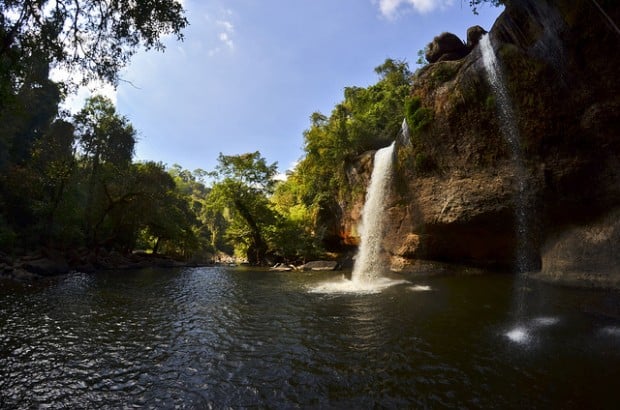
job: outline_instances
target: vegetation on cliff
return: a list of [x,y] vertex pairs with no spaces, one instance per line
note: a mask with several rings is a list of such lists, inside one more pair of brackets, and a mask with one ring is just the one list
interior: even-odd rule
[[[379,81],[367,87],[346,86],[342,101],[327,115],[315,111],[304,134],[304,155],[284,181],[275,181],[276,163],[270,164],[257,152],[219,156],[215,171],[188,171],[177,165],[133,161],[137,131],[109,100],[99,96],[89,99],[83,109],[72,117],[59,108],[72,84],[50,81],[50,69],[60,66],[80,73],[79,78],[118,81],[118,71],[139,46],[160,48],[159,36],[172,33],[180,37],[186,23],[181,6],[173,0],[139,5],[126,3],[128,14],[103,1],[107,10],[84,17],[76,8],[100,2],[58,1],[56,11],[45,2],[0,2],[0,255],[0,260],[42,249],[79,250],[75,264],[85,263],[86,255],[111,250],[127,254],[140,249],[190,260],[212,260],[222,253],[233,254],[252,263],[304,261],[345,244],[353,236],[372,163],[370,152],[390,144],[399,134],[403,117],[408,121],[411,139],[398,150],[395,194],[387,199],[395,226],[387,227],[391,234],[385,249],[396,259],[430,259],[509,267],[515,231],[511,210],[515,178],[506,144],[502,142],[495,98],[483,74],[474,43],[460,44],[469,54],[462,58],[439,52],[436,60],[412,74],[406,62],[389,59],[375,69]],[[538,227],[530,241],[538,247],[547,233],[574,220],[577,213],[590,221],[617,205],[617,122],[612,121],[618,106],[616,74],[603,56],[618,40],[603,27],[589,27],[597,12],[585,1],[568,5],[558,0],[556,6],[528,2],[518,5],[510,3],[492,30],[519,122],[531,190],[526,195]],[[95,34],[97,23],[109,29],[107,41]],[[578,50],[581,41],[596,37],[599,43]],[[71,37],[68,27],[84,30],[84,37]],[[560,46],[553,55],[546,52],[547,43]],[[575,18],[574,9],[583,10],[588,19]],[[485,29],[475,26],[472,34],[483,35]],[[470,0],[473,10],[485,0]],[[457,36],[442,34],[433,41]]]

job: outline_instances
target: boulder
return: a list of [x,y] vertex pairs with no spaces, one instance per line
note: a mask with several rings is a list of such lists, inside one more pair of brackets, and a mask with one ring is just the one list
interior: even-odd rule
[[459,60],[468,54],[470,50],[466,46],[459,37],[451,33],[445,32],[435,37],[432,42],[428,44],[425,56],[426,60],[430,63],[434,63],[440,61],[446,61]]
[[467,33],[467,49],[471,50],[479,43],[480,39],[483,35],[487,33],[485,29],[478,25],[468,28]]
[[54,260],[46,258],[41,258],[37,259],[28,259],[22,262],[20,268],[27,271],[38,275],[45,276],[50,276],[68,273],[70,269],[66,261],[61,259]]

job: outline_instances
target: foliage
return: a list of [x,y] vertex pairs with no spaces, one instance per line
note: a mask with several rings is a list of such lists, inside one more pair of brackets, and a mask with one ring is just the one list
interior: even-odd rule
[[428,45],[423,49],[418,50],[416,63],[419,67],[423,67],[427,65],[428,63],[427,59],[426,58],[426,54],[428,50]]
[[469,5],[472,10],[474,14],[478,14],[478,8],[481,4],[485,3],[489,3],[494,6],[497,7],[505,3],[506,0],[469,0]]
[[55,68],[67,69],[78,82],[96,78],[116,84],[118,72],[139,47],[163,49],[162,36],[171,34],[181,39],[181,30],[187,25],[181,3],[175,0],[140,1],[74,0],[2,0],[0,4],[0,246],[2,251],[29,250],[44,246],[59,248],[77,247],[104,248],[131,251],[146,233],[183,248],[183,254],[197,247],[195,217],[184,194],[177,190],[175,182],[160,164],[150,163],[138,164],[132,163],[136,132],[126,118],[118,114],[110,101],[100,96],[89,99],[82,110],[71,119],[58,109],[68,87],[50,80],[50,69]]
[[298,179],[291,174],[288,179],[277,184],[274,195],[270,198],[274,208],[278,215],[277,225],[271,243],[275,253],[286,260],[304,261],[308,258],[319,257],[323,252],[320,236],[314,230],[312,210],[302,202],[301,196],[302,192]]
[[431,78],[434,85],[436,87],[454,78],[457,72],[460,65],[457,61],[457,63],[449,61],[444,62],[440,62],[434,65],[433,69],[431,73]]
[[266,160],[257,152],[238,155],[224,155],[220,153],[217,166],[214,175],[218,180],[212,187],[208,200],[219,205],[219,211],[227,219],[228,225],[225,235],[227,240],[233,243],[237,252],[245,255],[250,263],[257,264],[264,262],[268,250],[268,246],[265,236],[266,230],[276,222],[276,214],[270,206],[267,196],[272,193],[275,183],[273,179],[277,171],[277,163],[267,164]]
[[305,157],[300,161],[290,179],[298,184],[298,196],[301,203],[306,207],[314,222],[313,233],[319,236],[325,229],[326,220],[320,215],[335,214],[339,206],[337,201],[351,189],[347,177],[347,165],[354,158],[366,151],[373,150],[389,145],[399,133],[404,112],[404,102],[411,85],[411,73],[406,62],[388,59],[374,70],[381,77],[377,83],[366,88],[356,87],[346,87],[344,91],[344,100],[336,106],[329,117],[317,112],[310,115],[311,126],[304,134]]
[[432,122],[434,116],[433,111],[429,108],[422,106],[420,97],[414,96],[410,96],[405,101],[405,117],[409,126],[413,136],[415,136]]
[[183,38],[181,32],[187,25],[182,4],[176,0],[141,1],[125,0],[110,1],[106,0],[2,0],[0,4],[0,57],[5,63],[19,65],[34,55],[38,55],[46,62],[72,70],[79,70],[87,81],[96,77],[115,84],[118,80],[118,71],[124,66],[139,47],[163,49],[164,45],[160,38],[165,35],[173,34],[179,39]]

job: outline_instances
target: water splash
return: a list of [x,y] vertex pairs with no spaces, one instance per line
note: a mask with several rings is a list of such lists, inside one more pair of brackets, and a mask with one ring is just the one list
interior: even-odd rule
[[543,328],[554,326],[561,322],[558,317],[546,316],[534,318],[527,322],[523,322],[519,324],[505,333],[504,334],[509,340],[515,343],[523,345],[528,345],[535,341],[534,337],[534,333],[541,330]]
[[432,291],[432,289],[430,286],[426,285],[415,285],[408,288],[409,290],[417,292],[425,292]]
[[382,246],[384,235],[385,200],[388,195],[392,171],[393,154],[395,145],[393,142],[389,147],[378,150],[374,157],[374,165],[362,213],[361,240],[352,275],[352,281],[358,283],[372,283],[377,281],[382,275],[386,262],[383,257]]
[[405,280],[400,280],[383,277],[378,278],[371,282],[358,282],[344,278],[320,283],[320,284],[309,289],[309,293],[328,294],[349,294],[366,295],[379,293],[385,289],[392,286],[402,284],[408,284],[409,282]]
[[520,344],[527,344],[530,340],[531,336],[526,328],[521,326],[519,326],[513,329],[512,329],[505,334],[511,341]]

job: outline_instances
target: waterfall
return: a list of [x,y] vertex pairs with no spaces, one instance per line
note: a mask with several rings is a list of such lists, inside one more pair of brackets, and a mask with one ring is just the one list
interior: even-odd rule
[[517,189],[514,196],[516,231],[516,271],[521,272],[527,271],[531,262],[528,250],[528,238],[529,230],[527,205],[526,201],[527,181],[520,138],[516,118],[508,92],[506,88],[499,62],[494,52],[489,34],[485,34],[479,42],[484,66],[490,84],[496,97],[497,107],[501,131],[509,147],[512,161],[514,166]]
[[532,259],[529,251],[531,247],[528,241],[529,226],[527,204],[526,205],[527,181],[518,128],[516,118],[508,92],[506,88],[499,62],[496,57],[492,46],[490,34],[485,34],[479,42],[484,66],[490,84],[496,97],[497,108],[501,131],[509,147],[514,168],[517,187],[514,198],[516,233],[515,268],[518,274],[514,283],[513,313],[517,322],[516,327],[506,333],[506,337],[517,343],[528,343],[530,339],[529,327],[525,325],[526,309],[527,275],[522,273],[528,271]]
[[400,144],[404,146],[411,146],[411,139],[410,135],[409,128],[406,118],[404,118],[402,123],[401,126],[400,140]]
[[374,165],[362,213],[361,240],[352,275],[352,281],[358,283],[371,283],[380,278],[386,264],[385,260],[381,257],[382,251],[382,244],[384,237],[384,230],[385,200],[389,192],[395,142],[388,147],[376,151],[374,158]]

